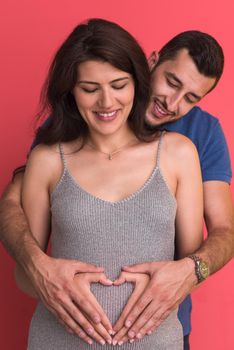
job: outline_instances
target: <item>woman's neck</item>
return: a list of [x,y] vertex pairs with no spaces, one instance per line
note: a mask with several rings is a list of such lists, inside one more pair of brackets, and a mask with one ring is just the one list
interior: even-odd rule
[[127,130],[121,131],[121,132],[109,135],[102,135],[95,133],[90,133],[90,134],[87,140],[86,144],[95,149],[100,151],[104,153],[110,154],[124,147],[134,143],[138,141],[137,137],[135,135],[130,129],[125,129]]

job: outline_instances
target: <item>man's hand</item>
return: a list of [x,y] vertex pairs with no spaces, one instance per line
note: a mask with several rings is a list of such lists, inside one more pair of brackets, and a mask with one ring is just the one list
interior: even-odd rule
[[128,337],[131,339],[141,339],[146,334],[151,334],[183,300],[191,291],[197,282],[194,270],[194,263],[190,258],[186,258],[176,261],[150,262],[124,267],[123,270],[127,272],[140,273],[147,273],[150,277],[150,281],[145,290],[132,309],[126,319],[125,325],[128,329]]
[[138,300],[141,296],[149,282],[150,279],[148,275],[143,273],[139,274],[135,273],[131,273],[122,271],[118,279],[114,281],[113,285],[118,286],[126,282],[130,282],[135,285],[134,290],[129,299],[125,307],[115,325],[113,328],[116,333],[113,339],[112,345],[116,345],[118,343],[119,346],[129,341],[129,337],[127,336],[128,328],[124,326],[125,321],[129,313]]
[[76,274],[87,272],[94,273],[94,281],[110,286],[112,282],[106,278],[104,274],[100,274],[99,280],[96,273],[101,273],[104,269],[91,264],[80,262],[75,260],[57,259],[50,257],[43,253],[41,255],[34,261],[34,265],[31,264],[26,272],[33,285],[35,291],[37,295],[46,306],[70,332],[74,332],[79,336],[91,341],[84,332],[92,336],[93,330],[93,325],[99,325],[106,329],[105,336],[106,341],[110,341],[110,334],[112,330],[112,326],[110,322],[101,307],[99,306],[91,293],[88,293],[88,286],[77,282],[81,277]]

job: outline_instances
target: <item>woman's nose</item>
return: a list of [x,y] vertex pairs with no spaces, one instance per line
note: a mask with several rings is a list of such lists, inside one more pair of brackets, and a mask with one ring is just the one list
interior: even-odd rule
[[98,102],[99,102],[99,106],[106,109],[110,109],[113,105],[113,96],[110,90],[108,89],[103,91],[102,91],[101,95]]

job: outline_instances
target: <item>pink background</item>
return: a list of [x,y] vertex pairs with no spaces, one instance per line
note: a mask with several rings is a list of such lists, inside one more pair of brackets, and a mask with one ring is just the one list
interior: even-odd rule
[[[0,89],[1,107],[0,154],[0,190],[1,192],[10,178],[12,169],[23,163],[33,135],[33,119],[37,106],[40,89],[51,57],[60,43],[77,23],[87,18],[100,17],[115,21],[130,31],[141,43],[148,54],[154,49],[158,48],[178,32],[190,29],[197,29],[209,32],[216,37],[224,48],[226,59],[224,75],[218,86],[201,104],[206,110],[219,117],[224,129],[230,149],[232,160],[234,155],[233,126],[233,71],[234,53],[233,40],[234,34],[233,19],[234,9],[233,0],[199,0],[192,2],[186,0],[168,1],[149,0],[144,2],[130,1],[87,0],[83,1],[73,0],[42,0],[38,1],[22,0],[6,0],[0,7],[1,18],[0,23],[1,43],[0,70],[1,84]],[[193,295],[193,329],[191,338],[192,350],[208,350],[234,350],[234,284],[233,275],[234,265],[232,261],[224,269],[213,276]],[[0,246],[0,264],[1,268],[0,281],[0,349],[9,350],[25,350],[28,325],[35,304],[15,288],[13,274],[14,263]]]

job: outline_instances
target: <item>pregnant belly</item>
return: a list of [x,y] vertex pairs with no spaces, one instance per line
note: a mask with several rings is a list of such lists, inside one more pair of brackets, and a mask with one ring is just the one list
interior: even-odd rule
[[124,283],[123,285],[117,286],[105,286],[98,284],[91,284],[91,290],[107,315],[113,325],[117,320],[121,314],[134,288],[134,285],[130,283]]
[[[65,329],[47,309],[40,303],[39,303],[30,326],[28,349],[31,350],[38,350],[45,348],[48,350],[62,350],[66,349],[73,350],[88,350],[87,344],[82,341],[79,337],[69,334]],[[146,336],[142,339],[132,344],[129,343],[124,345],[122,349],[131,350],[183,350],[182,333],[182,328],[177,318],[177,311],[175,310],[151,336]],[[115,324],[128,300],[133,290],[134,286],[130,283],[126,283],[120,286],[111,286],[109,287],[98,284],[92,284],[91,289],[96,298],[106,313],[112,324]],[[95,343],[92,346],[93,350],[97,350],[101,348],[100,344]],[[112,345],[106,345],[105,348],[109,350],[113,349]]]
[[[177,310],[174,310],[170,315],[153,334],[149,337],[145,337],[139,342],[143,345],[138,349],[151,350],[177,350],[182,349],[182,328],[180,323],[177,317]],[[91,284],[91,290],[102,307],[106,313],[109,319],[113,325],[115,324],[122,312],[126,304],[134,289],[134,284],[130,283],[124,283],[123,285],[117,286],[108,286],[108,287],[98,284]]]

